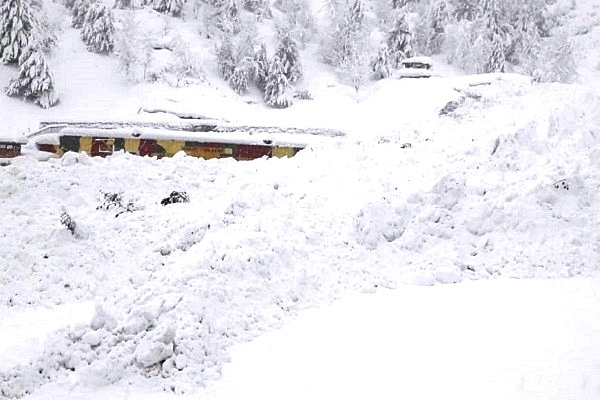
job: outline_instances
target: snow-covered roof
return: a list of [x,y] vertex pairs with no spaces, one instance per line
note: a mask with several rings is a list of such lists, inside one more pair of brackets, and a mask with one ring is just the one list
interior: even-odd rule
[[27,143],[27,140],[24,136],[20,134],[8,133],[0,132],[0,143],[18,143],[23,144]]
[[402,64],[415,63],[425,64],[433,66],[433,61],[430,57],[424,56],[416,56],[414,57],[406,58],[401,61]]
[[172,140],[202,142],[209,142],[282,146],[305,147],[313,143],[329,139],[324,136],[302,133],[292,133],[271,131],[266,127],[263,131],[259,128],[236,130],[224,128],[208,132],[199,132],[140,127],[105,128],[101,127],[77,127],[52,125],[47,131],[43,131],[31,138],[38,143],[57,144],[60,136],[78,136],[108,138]]

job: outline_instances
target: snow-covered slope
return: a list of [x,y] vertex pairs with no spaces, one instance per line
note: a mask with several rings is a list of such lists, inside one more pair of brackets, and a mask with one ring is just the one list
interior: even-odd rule
[[[141,106],[155,107],[252,124],[327,127],[346,130],[347,136],[319,142],[289,159],[263,159],[247,162],[197,159],[183,156],[159,160],[119,154],[103,159],[73,153],[42,163],[27,155],[0,169],[0,255],[0,394],[9,398],[37,392],[42,397],[90,398],[102,388],[132,390],[132,398],[148,391],[189,393],[219,377],[232,347],[273,328],[288,325],[297,314],[358,292],[374,292],[414,285],[434,285],[503,278],[569,278],[575,276],[589,294],[598,274],[600,207],[600,97],[597,91],[597,70],[586,68],[587,80],[571,85],[534,83],[520,75],[443,76],[424,80],[387,79],[366,86],[357,94],[316,63],[307,63],[307,77],[314,100],[301,101],[286,110],[268,110],[251,96],[241,98],[222,85],[211,81],[177,90],[164,85],[133,85],[124,81],[113,59],[84,53],[76,33],[66,27],[53,60],[63,102],[49,111],[11,98],[0,97],[0,124],[9,135],[25,131],[45,119],[151,119],[176,117],[138,112]],[[598,316],[582,321],[590,309],[577,314],[573,322],[578,335],[593,335],[597,329]],[[159,203],[173,191],[186,191],[191,202],[164,206]],[[598,355],[584,352],[587,347],[572,354],[590,357],[575,367],[580,368],[598,364]],[[64,212],[75,222],[74,235],[60,222]],[[106,203],[104,194],[121,193],[122,203]],[[8,81],[12,67],[0,66],[1,85]],[[546,290],[534,282],[527,290]],[[540,303],[547,314],[555,305]]]

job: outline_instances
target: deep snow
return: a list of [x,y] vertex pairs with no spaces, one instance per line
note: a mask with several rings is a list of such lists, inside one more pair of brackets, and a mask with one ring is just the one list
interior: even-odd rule
[[[291,159],[262,159],[246,162],[195,159],[183,155],[159,160],[118,153],[104,160],[73,153],[40,163],[31,151],[0,170],[0,284],[0,392],[4,397],[59,398],[158,398],[174,394],[212,398],[350,397],[421,398],[445,397],[530,399],[599,398],[600,328],[598,286],[600,203],[600,99],[593,52],[586,55],[578,85],[536,84],[520,75],[449,76],[450,68],[441,66],[442,76],[424,80],[387,79],[364,87],[358,94],[315,64],[307,63],[305,73],[315,100],[299,102],[287,110],[269,110],[249,97],[239,97],[216,83],[176,89],[161,85],[126,85],[112,59],[86,54],[75,32],[66,28],[54,58],[62,103],[47,112],[15,99],[0,97],[0,123],[10,136],[35,128],[41,119],[176,119],[173,115],[137,113],[144,107],[196,113],[240,123],[342,129],[347,136],[319,140]],[[186,191],[191,202],[162,206],[159,202],[173,190]],[[104,193],[122,193],[123,203],[103,209]],[[77,224],[74,236],[59,220],[66,211]],[[5,86],[11,70],[0,65],[0,83]],[[598,38],[597,26],[588,38]]]

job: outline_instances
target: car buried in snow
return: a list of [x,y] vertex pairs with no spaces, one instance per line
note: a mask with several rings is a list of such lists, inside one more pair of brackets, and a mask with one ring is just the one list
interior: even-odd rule
[[430,78],[433,74],[433,62],[430,57],[422,56],[417,56],[404,59],[400,62],[400,68],[397,73],[397,78]]

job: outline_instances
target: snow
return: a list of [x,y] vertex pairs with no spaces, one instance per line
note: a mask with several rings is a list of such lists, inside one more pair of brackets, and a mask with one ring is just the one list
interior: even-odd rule
[[[65,26],[52,62],[62,103],[49,110],[0,95],[0,122],[3,138],[36,131],[40,121],[115,121],[177,123],[177,115],[198,115],[239,125],[337,129],[346,135],[314,139],[294,157],[237,161],[230,159],[201,160],[180,154],[163,160],[118,153],[104,159],[71,153],[42,162],[26,154],[0,170],[0,397],[92,399],[109,398],[207,398],[216,399],[333,398],[596,399],[600,397],[600,300],[598,267],[600,260],[600,120],[599,71],[593,68],[593,52],[582,66],[583,80],[572,85],[532,83],[529,77],[513,74],[462,75],[435,59],[438,76],[423,80],[387,79],[366,85],[357,93],[317,62],[306,61],[303,85],[315,97],[283,110],[269,110],[251,94],[240,97],[213,79],[183,88],[126,82],[113,58],[87,53],[75,30]],[[160,205],[172,191],[185,191],[190,202]],[[5,86],[13,71],[11,66],[0,66],[0,86]],[[60,221],[65,212],[74,224],[73,233]],[[120,194],[121,202],[106,202],[106,194]],[[169,110],[165,113],[139,112],[143,110]]]

